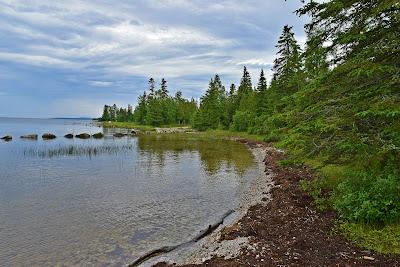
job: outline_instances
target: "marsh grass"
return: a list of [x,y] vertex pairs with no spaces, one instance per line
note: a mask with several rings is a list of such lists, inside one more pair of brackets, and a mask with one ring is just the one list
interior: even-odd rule
[[108,145],[86,146],[72,145],[60,146],[56,148],[45,149],[41,148],[34,148],[28,149],[24,151],[24,156],[44,158],[49,158],[67,156],[83,156],[91,158],[91,157],[98,156],[103,154],[114,155],[118,154],[122,152],[127,152],[132,150],[135,146],[131,144],[126,145]]

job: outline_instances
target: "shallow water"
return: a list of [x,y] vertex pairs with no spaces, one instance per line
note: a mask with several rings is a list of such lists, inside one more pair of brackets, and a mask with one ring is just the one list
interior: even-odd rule
[[[143,253],[157,247],[179,243],[190,239],[207,225],[212,223],[229,209],[236,207],[241,196],[256,173],[252,154],[244,145],[229,141],[205,140],[192,135],[171,135],[112,138],[113,130],[103,129],[88,121],[64,120],[0,119],[0,135],[11,134],[15,138],[10,142],[0,141],[0,266],[37,266],[70,265],[120,266],[130,262]],[[75,134],[83,132],[93,133],[104,132],[107,138],[99,140],[69,140],[61,137],[70,132]],[[49,141],[19,140],[20,135],[35,133],[40,135],[46,132],[55,133],[59,138]]]

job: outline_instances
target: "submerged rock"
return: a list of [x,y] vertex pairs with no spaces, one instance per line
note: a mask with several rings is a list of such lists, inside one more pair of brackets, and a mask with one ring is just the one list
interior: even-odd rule
[[77,138],[84,139],[88,139],[92,136],[90,134],[86,133],[81,133],[83,134],[79,134],[75,136]]
[[47,140],[55,139],[57,137],[53,134],[49,133],[46,133],[42,135],[42,139]]
[[6,141],[11,141],[12,140],[12,136],[8,135],[5,136],[1,138],[0,139]]
[[38,139],[38,135],[36,134],[31,134],[29,135],[24,135],[19,138],[23,139],[27,139],[36,140]]
[[140,135],[140,130],[135,129],[131,131],[131,135],[134,136],[138,135],[139,133]]
[[99,139],[100,139],[104,137],[104,134],[100,132],[98,133],[96,133],[92,135],[94,137],[92,138]]
[[64,137],[68,139],[71,139],[75,136],[72,134],[66,134]]
[[126,136],[126,134],[120,133],[116,133],[112,136],[119,138]]

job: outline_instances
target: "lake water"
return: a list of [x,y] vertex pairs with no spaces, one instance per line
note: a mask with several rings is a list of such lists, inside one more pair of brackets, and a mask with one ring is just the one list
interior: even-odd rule
[[[0,141],[0,266],[121,266],[132,261],[148,250],[189,240],[228,210],[237,207],[239,200],[252,178],[257,175],[252,153],[243,145],[235,142],[202,139],[193,134],[167,135],[115,138],[111,136],[115,130],[104,129],[90,121],[74,120],[8,119],[0,117],[0,137],[9,134],[14,138],[11,142]],[[99,140],[70,140],[63,137],[67,133],[104,132],[107,138]],[[50,131],[58,136],[55,140],[45,141],[40,138],[35,141],[19,139],[21,135],[36,133],[40,135]]]

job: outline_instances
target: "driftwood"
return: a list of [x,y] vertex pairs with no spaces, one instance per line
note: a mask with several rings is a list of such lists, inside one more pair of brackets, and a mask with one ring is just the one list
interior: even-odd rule
[[200,232],[200,234],[196,236],[196,237],[191,240],[192,242],[196,242],[200,240],[210,234],[222,224],[223,224],[225,218],[227,217],[234,212],[233,210],[229,210],[224,214],[223,215],[220,220],[215,223],[216,224],[210,225],[209,224],[208,228]]
[[225,221],[223,220],[235,211],[233,210],[229,210],[229,211],[223,214],[221,218],[217,222],[213,224],[208,226],[208,228],[202,231],[195,237],[189,241],[187,242],[182,243],[178,245],[169,246],[165,246],[157,249],[155,249],[145,254],[127,266],[132,267],[138,266],[144,262],[152,258],[161,254],[170,252],[180,247],[188,244],[197,242],[213,232],[215,230]]

